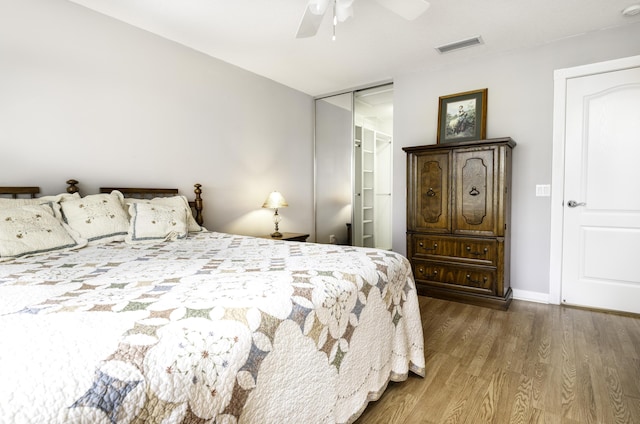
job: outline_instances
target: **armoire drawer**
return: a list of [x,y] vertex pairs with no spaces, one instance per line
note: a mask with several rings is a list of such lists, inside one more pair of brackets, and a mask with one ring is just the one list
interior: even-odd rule
[[469,291],[477,293],[493,295],[496,293],[496,274],[495,270],[476,267],[437,262],[412,259],[413,270],[415,279],[417,283],[426,283],[433,286]]
[[498,252],[497,251],[497,241],[493,239],[472,238],[420,235],[413,234],[413,256],[444,260],[460,261],[480,264],[490,266],[496,266]]

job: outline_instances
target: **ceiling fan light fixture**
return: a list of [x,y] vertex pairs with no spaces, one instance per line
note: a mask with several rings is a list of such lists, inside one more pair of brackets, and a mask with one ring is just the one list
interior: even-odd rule
[[324,15],[327,9],[329,2],[329,0],[309,0],[308,5],[308,7],[311,13],[315,15]]
[[481,36],[475,36],[466,39],[439,46],[435,47],[438,52],[442,54],[461,49],[478,45],[483,44],[483,40],[482,40]]
[[[307,38],[316,35],[325,14],[328,8],[332,6],[333,12],[332,22],[333,28],[333,39],[335,40],[336,27],[338,22],[343,22],[354,15],[353,6],[354,0],[307,0],[307,4],[301,20],[296,34],[296,38]],[[429,2],[425,0],[374,0],[383,7],[403,18],[408,20],[412,20],[416,18],[429,8]]]
[[338,22],[343,22],[347,20],[348,18],[353,16],[353,10],[352,6],[349,6],[345,7],[341,6],[339,2],[336,5],[336,10],[335,19],[336,17]]

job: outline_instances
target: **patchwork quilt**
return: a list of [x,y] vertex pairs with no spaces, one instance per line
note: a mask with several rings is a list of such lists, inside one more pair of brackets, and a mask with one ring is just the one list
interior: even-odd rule
[[14,260],[0,265],[0,422],[17,423],[342,423],[355,421],[369,401],[379,397],[389,381],[406,380],[409,371],[424,376],[423,334],[414,282],[407,259],[390,251],[343,246],[277,241],[212,232],[192,234],[187,239],[135,247],[118,241],[77,250]]

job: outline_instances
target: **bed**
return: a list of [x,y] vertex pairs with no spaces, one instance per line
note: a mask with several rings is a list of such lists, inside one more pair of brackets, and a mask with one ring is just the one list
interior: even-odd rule
[[[66,194],[38,197],[38,187],[0,187],[0,192],[13,198],[0,200],[0,422],[22,423],[347,423],[355,421],[369,402],[378,399],[390,381],[406,381],[410,372],[424,377],[423,335],[415,286],[408,261],[403,256],[384,250],[265,239],[208,231],[202,227],[202,186],[196,185],[195,200],[189,202],[175,190],[105,188],[99,193],[79,196],[76,181],[72,179]],[[9,239],[15,232],[22,241],[34,243],[21,251]],[[61,240],[42,242],[58,232]],[[139,194],[137,200],[123,196]]]

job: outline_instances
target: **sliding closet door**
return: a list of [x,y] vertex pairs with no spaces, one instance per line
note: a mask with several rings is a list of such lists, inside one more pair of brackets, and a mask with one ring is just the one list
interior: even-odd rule
[[352,221],[352,194],[353,132],[352,93],[347,93],[316,100],[315,172],[316,224],[316,242],[321,243],[349,244],[349,237],[347,224]]
[[354,146],[355,157],[354,188],[353,245],[391,250],[392,244],[392,173],[393,151],[392,137],[393,129],[393,85],[387,85],[354,92],[355,141]]
[[392,169],[393,85],[386,85],[362,90],[316,99],[315,178],[316,242],[391,249]]

